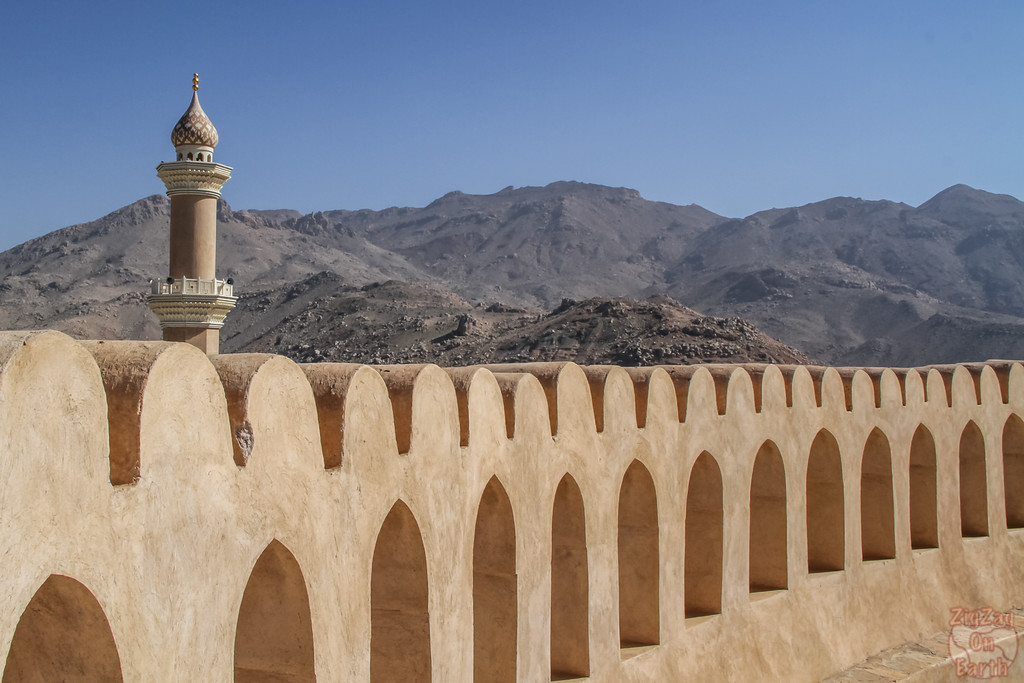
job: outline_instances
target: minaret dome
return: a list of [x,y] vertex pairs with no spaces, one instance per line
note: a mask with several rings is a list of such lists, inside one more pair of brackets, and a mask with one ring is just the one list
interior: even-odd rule
[[176,150],[176,161],[191,161],[212,162],[213,152],[219,141],[218,133],[212,122],[201,107],[198,96],[198,74],[193,74],[193,95],[189,107],[173,128],[171,135],[171,141]]

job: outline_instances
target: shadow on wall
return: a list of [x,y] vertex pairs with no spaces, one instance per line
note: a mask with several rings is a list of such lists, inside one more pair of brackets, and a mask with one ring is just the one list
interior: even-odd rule
[[84,585],[67,576],[51,575],[40,587],[21,616],[8,655],[3,677],[5,683],[21,681],[122,681],[120,660],[112,634],[103,610],[93,595]]

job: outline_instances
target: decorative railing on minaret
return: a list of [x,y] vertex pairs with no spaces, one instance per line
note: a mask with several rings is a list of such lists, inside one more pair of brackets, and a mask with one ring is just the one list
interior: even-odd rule
[[176,151],[176,161],[159,163],[156,173],[164,183],[171,203],[169,274],[165,280],[154,280],[147,302],[160,321],[164,340],[189,342],[211,355],[219,352],[219,332],[229,311],[236,305],[232,281],[216,279],[216,231],[217,203],[222,185],[230,178],[231,167],[213,162],[213,152],[219,141],[217,132],[198,101],[198,74],[194,74],[191,104],[172,130],[171,139]]

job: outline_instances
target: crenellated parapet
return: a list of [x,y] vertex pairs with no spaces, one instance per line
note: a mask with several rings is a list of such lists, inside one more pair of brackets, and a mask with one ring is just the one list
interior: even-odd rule
[[819,680],[882,650],[947,631],[952,607],[1006,609],[1024,603],[1024,364],[1012,361],[902,369],[746,365],[628,368],[560,363],[459,368],[310,364],[265,354],[207,355],[190,345],[166,342],[77,342],[57,332],[0,333],[0,570],[0,648],[10,673],[60,680],[62,665],[97,674],[119,670],[124,680],[251,680],[272,675],[324,680],[544,681],[577,676],[596,681],[731,680]]

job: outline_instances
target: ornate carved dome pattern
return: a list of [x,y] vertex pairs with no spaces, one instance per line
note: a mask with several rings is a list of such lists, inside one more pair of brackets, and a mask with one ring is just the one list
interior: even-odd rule
[[217,146],[219,139],[218,134],[214,126],[203,110],[199,102],[197,92],[194,93],[189,107],[174,127],[171,136],[172,145],[176,147],[183,145],[192,145],[207,146],[213,148]]

